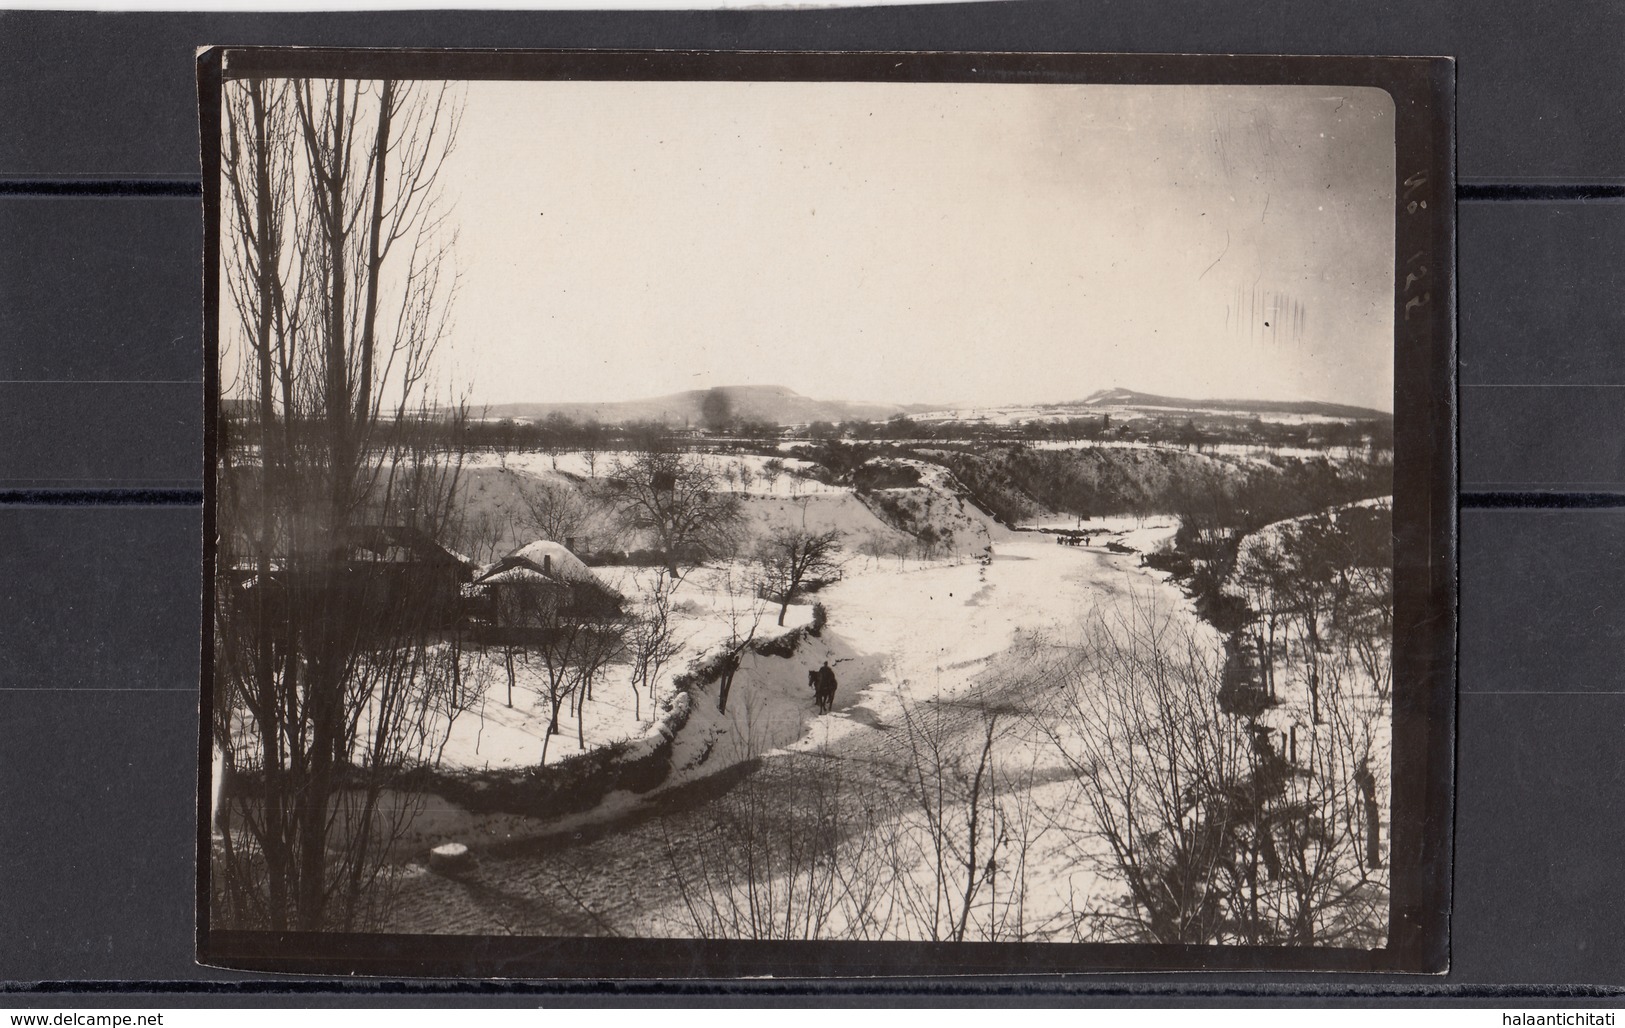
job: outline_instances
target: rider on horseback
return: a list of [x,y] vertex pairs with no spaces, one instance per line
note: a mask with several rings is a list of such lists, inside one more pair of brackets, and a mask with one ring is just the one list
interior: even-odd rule
[[816,706],[821,713],[828,713],[832,708],[837,685],[835,674],[826,660],[818,670],[809,672],[809,685],[814,689]]

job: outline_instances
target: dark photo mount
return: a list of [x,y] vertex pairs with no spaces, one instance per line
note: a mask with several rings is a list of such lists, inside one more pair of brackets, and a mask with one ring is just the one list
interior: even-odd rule
[[[579,978],[886,977],[925,978],[948,975],[1043,975],[1114,971],[1284,971],[1437,973],[1448,969],[1455,703],[1455,489],[1453,64],[1434,58],[1273,57],[974,53],[802,53],[562,51],[350,50],[256,47],[207,50],[199,61],[206,226],[207,441],[205,611],[229,601],[224,590],[274,579],[225,576],[218,542],[225,419],[214,415],[233,394],[222,383],[223,328],[237,317],[223,275],[222,237],[235,215],[223,190],[224,91],[234,82],[289,79],[727,83],[888,83],[1371,88],[1385,91],[1393,103],[1391,774],[1384,861],[1389,887],[1385,937],[1381,947],[1081,942],[790,941],[779,939],[468,934],[303,930],[291,924],[243,929],[222,918],[214,795],[222,638],[205,632],[199,789],[198,957],[205,964],[253,970],[404,976]],[[365,544],[374,554],[406,545],[393,538]],[[1297,741],[1265,742],[1284,755]]]

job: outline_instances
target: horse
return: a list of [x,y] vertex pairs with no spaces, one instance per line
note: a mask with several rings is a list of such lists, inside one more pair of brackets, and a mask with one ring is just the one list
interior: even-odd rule
[[822,669],[808,670],[808,679],[809,687],[813,689],[815,698],[815,705],[821,714],[827,714],[832,710],[836,686],[833,673],[826,676],[821,674]]

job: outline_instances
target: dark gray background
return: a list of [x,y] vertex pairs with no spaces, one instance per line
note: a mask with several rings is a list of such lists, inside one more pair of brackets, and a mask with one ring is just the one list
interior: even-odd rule
[[[1081,980],[1069,987],[1111,998],[1127,984],[1155,990],[1318,989],[1355,998],[1377,985],[1492,1000],[1543,985],[1625,987],[1625,510],[1611,494],[1625,493],[1625,304],[1625,47],[1625,4],[1230,0],[1100,0],[832,11],[629,14],[454,13],[254,15],[0,13],[0,439],[0,892],[0,979],[58,1003],[88,1001],[87,981],[290,983],[196,967],[192,959],[202,469],[200,201],[175,193],[199,181],[194,48],[209,44],[1038,50],[1449,55],[1458,58],[1459,175],[1471,198],[1459,204],[1461,432],[1461,669],[1452,971],[1442,978],[1173,977]],[[169,995],[162,1002],[222,1002],[232,995]],[[1605,186],[1603,200],[1580,200],[1573,184]],[[88,196],[86,191],[135,187],[149,195]],[[761,1002],[783,987],[761,984],[750,995]],[[1493,186],[1534,187],[1510,200]]]

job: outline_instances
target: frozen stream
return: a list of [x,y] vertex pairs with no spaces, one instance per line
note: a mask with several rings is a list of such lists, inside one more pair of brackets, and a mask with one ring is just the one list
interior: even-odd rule
[[[681,901],[669,886],[675,860],[713,848],[722,802],[747,783],[766,804],[794,805],[814,775],[864,790],[870,804],[911,768],[912,756],[903,720],[928,712],[945,745],[966,751],[982,742],[982,710],[996,707],[1010,726],[1029,725],[1000,736],[1002,744],[1030,752],[1037,782],[1044,782],[1042,735],[1029,721],[1045,704],[1006,663],[1024,640],[1039,636],[1066,640],[1089,612],[1138,604],[1199,626],[1179,589],[1138,564],[1138,557],[1094,548],[1059,546],[1047,535],[1001,532],[989,562],[934,563],[854,560],[844,580],[820,594],[830,613],[830,629],[802,662],[831,658],[842,681],[833,715],[815,717],[808,693],[804,705],[761,705],[755,726],[735,719],[732,729],[753,736],[739,756],[760,755],[760,759],[678,783],[647,798],[616,797],[593,815],[549,825],[511,816],[474,817],[431,800],[420,828],[427,834],[469,843],[477,855],[476,867],[456,880],[409,867],[389,931],[543,935],[670,935],[681,920]],[[1036,868],[1057,880],[1039,883],[1059,895],[1071,887],[1059,862]],[[736,683],[731,708],[750,710],[748,666]],[[1034,785],[1035,802],[1057,802],[1060,794]]]

